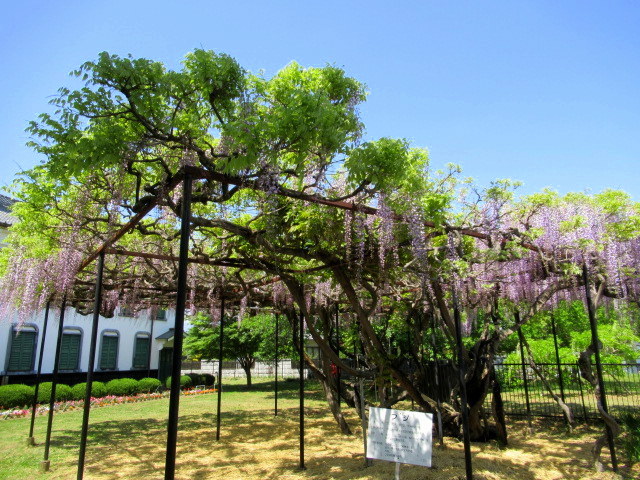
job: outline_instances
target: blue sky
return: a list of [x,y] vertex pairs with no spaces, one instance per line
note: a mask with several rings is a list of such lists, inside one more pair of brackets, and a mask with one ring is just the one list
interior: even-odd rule
[[558,190],[598,192],[606,188],[624,189],[640,201],[640,6],[638,2],[542,1],[477,2],[279,1],[73,1],[52,1],[4,2],[0,25],[2,44],[0,51],[0,185],[8,185],[19,170],[29,168],[42,160],[25,146],[27,122],[48,108],[47,102],[60,86],[73,84],[67,73],[103,51],[152,58],[177,68],[184,54],[197,46],[230,54],[249,70],[272,74],[292,60],[311,67],[333,63],[366,84],[371,95],[361,110],[368,140],[384,136],[408,138],[414,146],[428,147],[434,167],[456,162],[482,186],[499,177],[523,181],[522,194],[532,193],[549,186]]

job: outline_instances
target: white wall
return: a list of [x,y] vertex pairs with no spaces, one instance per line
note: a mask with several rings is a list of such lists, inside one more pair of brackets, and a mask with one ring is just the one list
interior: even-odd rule
[[[106,330],[115,330],[119,332],[117,367],[120,371],[132,370],[135,337],[138,332],[150,333],[151,323],[151,313],[147,311],[141,311],[134,317],[124,317],[116,316],[112,318],[100,317],[98,327],[98,337],[96,351],[95,370],[99,371],[99,358],[102,333]],[[88,364],[92,319],[92,315],[80,315],[72,308],[66,308],[63,326],[67,328],[77,327],[82,330],[82,336],[80,358],[80,371],[86,371]],[[52,308],[50,312],[45,342],[42,373],[51,373],[53,369],[60,314],[59,309]],[[154,339],[174,326],[175,314],[173,310],[168,310],[166,316],[166,320],[155,320],[151,344],[151,369],[158,369],[159,352],[164,342]],[[15,317],[0,320],[0,375],[5,375],[9,351],[8,351],[12,326],[19,320]],[[37,365],[42,335],[45,311],[44,310],[25,321],[25,324],[36,324],[38,331],[36,353],[33,371],[37,370]]]
[[[256,361],[251,371],[252,378],[263,377],[275,377],[274,362],[266,362]],[[287,378],[299,378],[299,368],[292,368],[292,361],[289,359],[280,359],[278,363],[278,376],[280,379]],[[206,373],[211,374],[217,377],[218,367],[218,360],[201,360],[201,369],[183,369],[181,374],[194,373]],[[234,368],[228,368],[223,366],[222,373],[222,378],[246,378],[246,373],[236,361]],[[309,377],[309,370],[305,365],[304,372],[305,377]]]

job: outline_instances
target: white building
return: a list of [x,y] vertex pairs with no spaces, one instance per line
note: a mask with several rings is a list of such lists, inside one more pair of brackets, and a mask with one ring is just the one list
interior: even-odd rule
[[[173,345],[174,311],[160,310],[153,312],[147,309],[131,317],[125,309],[120,309],[119,315],[109,318],[99,317],[95,364],[96,380],[120,377],[140,378],[149,375],[164,378],[169,375]],[[28,383],[36,373],[41,344],[45,312],[44,310],[21,325],[14,319],[0,323],[0,360],[4,360],[0,374],[3,378],[3,383]],[[92,315],[81,315],[69,306],[65,311],[59,371],[61,383],[74,383],[81,382],[88,369]],[[49,316],[44,348],[42,371],[45,376],[53,371],[60,314],[59,309],[51,308]]]

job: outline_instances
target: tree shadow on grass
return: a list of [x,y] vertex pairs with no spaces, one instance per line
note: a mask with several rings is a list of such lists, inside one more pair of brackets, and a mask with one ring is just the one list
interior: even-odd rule
[[[345,436],[338,433],[335,423],[324,409],[310,408],[306,410],[306,471],[302,472],[298,469],[299,456],[298,443],[298,409],[286,408],[276,417],[267,410],[224,412],[222,417],[221,440],[215,441],[216,414],[208,413],[182,416],[179,421],[179,429],[176,478],[275,479],[374,479],[393,478],[394,464],[377,460],[372,467],[364,469],[362,438],[358,436]],[[110,420],[93,423],[90,429],[85,478],[161,478],[164,470],[166,437],[166,419],[139,419],[130,421]],[[485,478],[517,478],[521,480],[533,480],[538,478],[533,469],[535,462],[534,457],[505,455],[492,444],[474,444],[474,469],[482,479],[482,472],[500,472],[498,476],[485,476]],[[464,457],[461,443],[448,438],[446,449],[434,448],[434,470],[406,465],[402,465],[402,478],[407,480],[430,478],[436,479],[453,478],[464,474]],[[557,432],[548,432],[549,443],[542,446],[545,456],[544,461],[553,465],[566,478],[581,478],[574,465],[577,457],[584,463],[588,457],[590,444],[573,445],[575,455],[557,447]],[[57,433],[52,443],[52,448],[78,449],[79,432],[65,430]],[[511,448],[532,450],[526,438],[517,438]],[[355,417],[350,417],[352,427],[359,423]],[[74,460],[68,460],[66,467],[73,468]]]

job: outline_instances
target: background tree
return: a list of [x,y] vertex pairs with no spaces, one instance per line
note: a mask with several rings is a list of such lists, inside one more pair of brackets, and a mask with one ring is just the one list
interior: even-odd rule
[[[246,316],[240,321],[234,316],[225,316],[223,337],[223,360],[232,360],[237,361],[245,372],[248,386],[252,384],[251,370],[254,366],[256,360],[273,360],[275,356],[275,316],[263,314],[252,316]],[[220,324],[212,324],[210,316],[200,313],[195,316],[189,318],[190,327],[186,334],[184,342],[185,354],[197,360],[219,358]],[[280,359],[292,357],[291,330],[283,320],[279,327],[279,336],[278,355]]]
[[[537,363],[556,363],[550,315],[554,315],[556,326],[560,359],[562,363],[576,363],[580,352],[584,351],[591,343],[591,337],[588,317],[584,304],[580,301],[575,300],[570,302],[564,301],[560,302],[557,307],[534,316],[522,329]],[[630,362],[634,364],[640,356],[637,346],[640,342],[640,338],[634,332],[635,319],[638,310],[633,305],[621,306],[617,308],[601,306],[597,311],[599,336],[602,343],[601,358],[603,363],[618,364]],[[505,363],[520,363],[518,345],[515,337],[502,347],[509,353]]]

